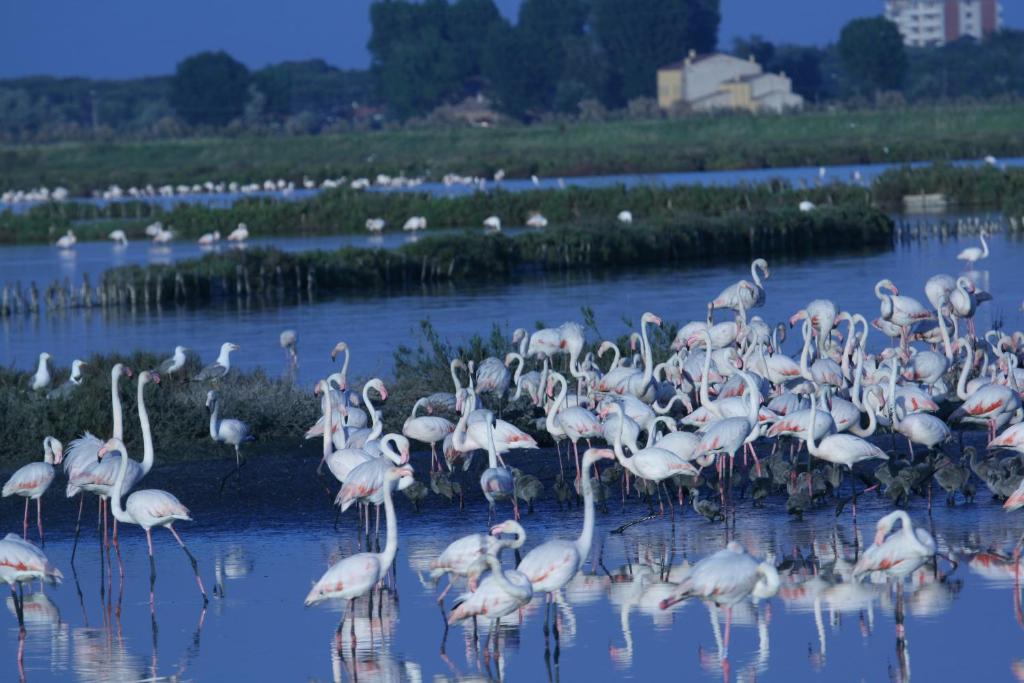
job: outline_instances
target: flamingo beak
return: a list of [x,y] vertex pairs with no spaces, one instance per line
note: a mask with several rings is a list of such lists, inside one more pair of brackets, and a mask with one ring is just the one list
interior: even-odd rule
[[387,400],[388,396],[388,392],[386,388],[385,387],[381,387],[380,395],[383,400]]
[[161,378],[159,374],[155,372],[151,372],[151,379],[153,383],[158,384],[161,382]]
[[124,374],[129,378],[132,378],[134,374],[131,368],[126,366],[123,369]]
[[493,536],[497,536],[504,532],[504,523],[492,526],[489,533]]
[[662,318],[659,316],[651,316],[651,318],[652,322],[658,326],[662,326]]

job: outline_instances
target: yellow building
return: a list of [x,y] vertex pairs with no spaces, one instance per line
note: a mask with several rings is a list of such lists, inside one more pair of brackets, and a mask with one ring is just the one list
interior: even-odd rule
[[719,53],[699,56],[692,52],[686,59],[660,68],[657,73],[658,102],[661,109],[669,109],[682,102],[697,112],[719,109],[743,109],[751,111],[780,111],[803,106],[803,98],[793,93],[790,79],[783,74],[765,73],[760,65],[752,58],[746,60]]

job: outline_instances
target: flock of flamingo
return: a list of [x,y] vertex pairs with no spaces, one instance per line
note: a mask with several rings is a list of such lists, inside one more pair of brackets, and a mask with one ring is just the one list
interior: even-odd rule
[[[357,506],[360,534],[371,545],[370,517],[384,509],[386,542],[380,552],[355,553],[330,566],[305,597],[306,606],[337,599],[354,603],[389,579],[400,543],[394,493],[401,490],[415,502],[430,490],[463,505],[475,452],[487,452],[478,482],[489,511],[487,529],[452,541],[428,566],[431,578],[449,580],[438,600],[447,626],[484,618],[494,632],[498,621],[544,595],[546,635],[556,597],[591,560],[597,506],[604,508],[612,490],[647,501],[652,515],[685,515],[688,497],[694,524],[720,521],[736,514],[734,499],[749,496],[758,506],[771,496],[786,496],[786,510],[798,516],[833,501],[837,517],[848,507],[856,520],[857,498],[872,490],[899,508],[878,520],[872,544],[860,553],[846,580],[901,581],[939,555],[935,539],[904,510],[915,499],[931,500],[934,483],[946,492],[947,505],[973,498],[980,481],[1011,511],[1024,506],[1024,412],[1022,401],[1024,334],[974,328],[977,307],[991,298],[968,276],[935,275],[924,284],[925,304],[884,278],[875,285],[880,314],[871,320],[822,298],[811,302],[774,327],[754,313],[767,297],[768,264],[761,258],[751,264],[751,280],[738,281],[707,302],[707,319],[685,323],[671,337],[654,331],[664,324],[658,314],[644,313],[625,350],[610,340],[589,348],[583,325],[573,322],[534,331],[516,330],[506,356],[449,363],[453,388],[420,397],[399,432],[385,433],[381,404],[389,397],[384,381],[373,378],[356,391],[348,385],[349,347],[339,341],[330,357],[345,356],[339,371],[315,383],[323,414],[304,436],[323,440],[320,476],[325,468],[340,486],[335,501],[340,513]],[[0,580],[9,584],[21,621],[24,584],[61,581],[62,573],[29,538],[30,500],[36,500],[38,541],[43,544],[42,498],[61,468],[67,479],[66,496],[80,496],[73,562],[86,494],[97,495],[106,547],[108,514],[114,516],[110,541],[120,557],[119,525],[140,526],[146,535],[152,582],[156,577],[151,530],[165,527],[188,557],[204,604],[208,601],[198,563],[174,525],[191,519],[188,508],[168,491],[136,488],[154,466],[155,453],[145,388],[186,372],[186,349],[180,346],[157,368],[137,373],[136,397],[143,438],[142,460],[128,456],[119,384],[135,374],[121,363],[111,367],[112,431],[107,439],[84,433],[65,448],[53,435],[43,438],[43,461],[27,464],[9,477],[2,494],[24,497],[23,531],[0,540]],[[732,607],[773,597],[785,582],[771,555],[758,560],[734,541],[675,576],[659,600],[661,610],[690,598],[726,608],[726,648]],[[519,501],[532,505],[545,489],[539,477],[514,467],[516,451],[537,449],[542,435],[556,443],[548,467],[558,504],[583,502],[582,526],[577,537],[544,539],[520,556],[529,534]],[[210,437],[233,448],[238,471],[251,430],[243,421],[220,417],[219,391],[230,390],[231,354],[240,347],[225,342],[216,361],[188,379],[209,385]],[[962,447],[963,431],[973,427],[986,430],[988,448],[1018,451],[1012,458]],[[429,477],[417,481],[410,455],[412,441],[430,446]],[[49,354],[43,353],[28,389],[53,393]],[[288,329],[279,338],[291,364],[297,363],[298,334]],[[980,248],[967,248],[958,256],[970,267],[989,254],[983,237]],[[782,350],[788,328],[801,331],[796,357]],[[502,418],[513,405],[533,416],[519,426]],[[446,610],[445,599],[452,586],[465,580],[465,589]],[[868,341],[873,330],[889,341],[875,353]],[[500,559],[507,548],[516,552],[516,566],[508,569]],[[498,508],[506,504],[512,516],[494,524]],[[79,360],[68,383],[82,381]],[[958,457],[943,447],[960,439]],[[897,435],[908,447],[897,450]]]

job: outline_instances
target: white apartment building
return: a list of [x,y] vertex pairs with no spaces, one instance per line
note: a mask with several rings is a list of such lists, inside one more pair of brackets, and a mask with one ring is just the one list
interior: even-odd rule
[[885,17],[896,24],[903,38],[904,44],[910,47],[924,47],[941,46],[965,36],[970,36],[979,40],[999,30],[1002,25],[1002,9],[999,0],[885,0]]

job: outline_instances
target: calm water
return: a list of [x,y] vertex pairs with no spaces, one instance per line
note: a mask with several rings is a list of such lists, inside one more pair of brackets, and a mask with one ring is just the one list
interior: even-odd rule
[[[531,179],[506,179],[499,183],[488,181],[482,184],[464,184],[446,185],[441,182],[425,182],[409,187],[375,187],[370,191],[393,192],[425,192],[439,196],[459,196],[498,188],[514,192],[542,189],[556,189],[568,186],[591,188],[623,186],[732,185],[761,183],[773,180],[785,180],[796,186],[836,182],[869,183],[887,170],[907,166],[916,168],[930,166],[934,161],[905,163],[887,163],[827,166],[823,177],[821,167],[813,166],[638,174],[615,174],[592,176],[549,177],[539,178],[536,183]],[[297,201],[317,195],[321,190],[296,189],[292,191],[182,195],[170,198],[165,197],[125,198],[117,200],[107,200],[96,198],[79,198],[74,200],[102,206],[133,201],[144,201],[170,210],[177,204],[200,204],[216,208],[226,208],[243,199],[260,198],[289,201]],[[998,165],[1002,168],[1024,166],[1024,158],[998,159]],[[9,206],[0,201],[0,210],[8,208],[16,212],[27,211],[34,203],[25,202]],[[956,160],[951,165],[965,167],[982,167],[986,162],[982,160]]]
[[[960,563],[956,569],[944,561],[911,577],[900,596],[894,586],[839,582],[832,569],[837,560],[852,562],[886,508],[864,497],[856,529],[848,514],[836,521],[830,504],[801,521],[788,520],[778,499],[762,510],[737,500],[735,528],[708,523],[688,509],[674,527],[666,517],[637,525],[618,535],[608,531],[647,512],[645,504],[613,498],[608,514],[599,513],[593,559],[563,594],[559,610],[560,648],[546,656],[540,600],[501,625],[498,657],[485,658],[470,628],[453,627],[441,652],[443,628],[432,588],[417,575],[450,539],[486,528],[486,507],[475,486],[462,513],[434,499],[417,515],[400,495],[398,505],[400,548],[396,564],[397,584],[375,601],[373,620],[366,618],[366,603],[357,606],[355,652],[350,651],[348,620],[340,656],[333,643],[342,605],[302,607],[309,586],[333,560],[356,551],[355,517],[346,513],[336,531],[328,499],[314,474],[315,458],[290,453],[253,457],[239,484],[232,482],[219,497],[215,485],[227,462],[174,466],[157,464],[146,485],[176,491],[197,520],[179,527],[198,559],[208,589],[219,587],[204,615],[186,559],[167,532],[155,532],[157,567],[154,618],[148,604],[148,564],[143,533],[135,527],[121,530],[126,581],[103,575],[97,532],[87,521],[73,574],[69,558],[75,508],[54,485],[43,506],[50,540],[45,551],[67,576],[64,584],[26,601],[29,614],[24,651],[26,681],[224,680],[401,681],[485,680],[540,681],[661,680],[670,666],[674,679],[811,681],[948,680],[971,674],[977,680],[1010,680],[1022,669],[1024,625],[1012,564],[1004,558],[1024,526],[1021,514],[1005,514],[981,492],[976,503],[950,509],[938,504],[931,519],[919,504],[909,510],[916,523],[930,527],[942,552]],[[779,595],[756,607],[748,603],[735,607],[728,658],[721,658],[708,608],[693,601],[666,613],[656,606],[665,587],[657,577],[719,549],[733,537],[757,556],[774,551],[777,563],[788,561]],[[550,499],[524,518],[529,546],[555,536],[578,535],[580,511],[559,511]],[[18,630],[9,602],[0,641],[0,678],[17,681]],[[7,498],[2,503],[8,530],[20,526],[21,505]],[[897,639],[897,610],[904,611],[905,640]],[[418,455],[418,469],[426,471],[425,453]],[[91,498],[86,519],[96,519]]]
[[[601,335],[611,337],[627,332],[626,320],[635,325],[646,309],[676,322],[705,317],[704,303],[737,279],[750,277],[746,266],[738,263],[725,266],[651,270],[605,276],[551,275],[524,278],[516,282],[467,287],[445,286],[392,292],[388,297],[349,295],[311,304],[307,301],[286,304],[234,303],[199,310],[170,307],[149,311],[92,311],[0,319],[0,364],[32,368],[41,349],[51,352],[59,365],[68,366],[73,358],[111,349],[112,339],[123,350],[143,349],[169,353],[176,344],[183,344],[211,361],[224,340],[242,345],[232,362],[247,370],[261,365],[273,373],[284,369],[284,357],[278,345],[278,332],[291,327],[300,333],[300,379],[306,383],[325,375],[331,366],[327,351],[339,340],[346,340],[354,352],[352,370],[356,376],[389,375],[398,344],[418,345],[420,320],[429,319],[443,337],[458,343],[476,333],[488,333],[492,322],[510,330],[522,326],[532,330],[538,319],[550,324],[581,318],[580,306],[593,308]],[[890,276],[904,292],[926,302],[922,288],[927,278],[939,272],[958,273],[962,266],[954,257],[963,247],[978,243],[974,237],[945,240],[931,239],[902,244],[882,253],[772,262],[766,306],[757,313],[770,322],[784,320],[814,297],[832,297],[843,308],[876,316],[879,307],[872,288],[879,277]],[[978,324],[985,326],[996,314],[1010,326],[1022,324],[1018,310],[1022,295],[1017,270],[1024,248],[1021,243],[1001,235],[992,238],[992,254],[976,277],[996,298],[979,309]],[[876,345],[883,343],[881,335],[874,335]],[[40,247],[15,247],[29,251]]]
[[[128,265],[168,264],[185,259],[193,259],[212,253],[223,253],[236,249],[272,247],[289,252],[317,250],[334,250],[344,247],[391,249],[420,240],[418,235],[400,231],[374,235],[364,233],[319,236],[251,238],[244,246],[233,245],[225,241],[217,247],[201,247],[193,240],[178,240],[165,245],[156,245],[148,241],[134,241],[123,247],[107,242],[79,242],[73,250],[62,250],[47,244],[0,245],[0,284],[20,281],[25,285],[34,280],[41,288],[56,280],[67,278],[78,285],[87,274],[95,285],[104,271],[113,267]],[[431,230],[430,235],[460,234],[459,230]],[[503,231],[513,236],[523,231],[519,227]]]

